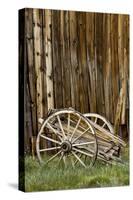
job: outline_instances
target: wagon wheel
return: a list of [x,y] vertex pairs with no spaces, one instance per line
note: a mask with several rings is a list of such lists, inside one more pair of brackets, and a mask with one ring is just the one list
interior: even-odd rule
[[97,154],[97,143],[96,139],[95,132],[92,126],[84,116],[80,113],[74,110],[70,109],[62,109],[62,110],[55,111],[57,112],[51,114],[43,123],[38,134],[36,144],[36,149],[38,158],[40,162],[40,163],[49,164],[53,162],[53,164],[58,165],[62,163],[65,166],[70,166],[75,167],[75,165],[80,165],[84,167],[89,167],[93,165],[95,161]]
[[111,123],[104,117],[98,114],[92,113],[85,113],[84,116],[91,120],[95,123],[99,125],[103,128],[107,130],[113,134],[114,134],[114,129]]

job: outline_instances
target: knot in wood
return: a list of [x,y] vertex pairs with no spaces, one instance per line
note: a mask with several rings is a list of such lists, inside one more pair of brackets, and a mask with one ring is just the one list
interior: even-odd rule
[[50,75],[48,76],[51,81],[52,79],[52,75]]
[[48,97],[51,97],[51,92],[49,92],[48,95]]
[[36,24],[38,25],[36,26],[41,27],[41,24],[39,23]]

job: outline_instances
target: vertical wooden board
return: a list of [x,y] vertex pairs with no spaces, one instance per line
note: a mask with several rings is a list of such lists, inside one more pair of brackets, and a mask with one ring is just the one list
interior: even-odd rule
[[63,100],[63,107],[70,107],[71,105],[71,85],[70,72],[71,66],[70,59],[70,38],[69,27],[70,29],[69,22],[69,11],[61,11],[60,14],[60,39],[62,46],[61,44],[60,53],[61,59],[62,77],[62,84],[63,92],[62,90]]
[[125,112],[126,96],[126,91],[127,85],[126,87],[127,82],[126,79],[124,57],[125,57],[124,40],[124,17],[125,19],[124,15],[119,15],[118,26],[118,35],[119,33],[118,47],[119,63],[119,69],[120,83],[120,87],[123,88],[123,102],[121,106],[122,106],[121,118],[121,122],[122,124],[125,123]]
[[129,81],[129,76],[130,72],[129,74],[130,68],[130,50],[129,46],[131,45],[129,45],[130,39],[130,16],[128,15],[126,15],[126,32],[125,43],[126,53],[127,67],[127,76]]
[[[27,27],[26,20],[26,9],[24,9],[21,13],[20,18],[24,20],[22,23],[22,28],[20,24],[20,28],[19,33],[20,34],[22,35],[19,35],[20,39],[19,44],[20,42],[20,61],[19,66],[22,74],[20,74],[20,80],[19,80],[21,85],[19,85],[21,91],[19,98],[20,98],[24,99],[22,101],[23,105],[19,105],[25,110],[21,110],[21,107],[20,109],[21,113],[20,114],[21,119],[25,121],[21,121],[19,125],[20,127],[24,132],[23,133],[20,129],[18,133],[22,135],[19,135],[19,143],[20,147],[18,148],[21,148],[19,152],[21,154],[18,156],[24,156],[24,153],[29,153],[30,149],[30,146],[29,139],[32,133],[31,118],[31,110],[29,109],[30,107],[30,102],[28,94],[28,90],[27,75],[27,55],[26,36],[26,25]],[[21,101],[22,100],[19,100],[19,104]],[[24,124],[21,123],[25,122],[24,123]],[[24,130],[23,128],[24,125]],[[24,115],[23,113],[24,111]],[[20,140],[21,138],[21,142]]]
[[94,19],[94,13],[86,13],[86,50],[87,58],[88,76],[88,92],[89,102],[90,112],[96,112],[96,83],[95,64],[95,42],[94,38],[95,38],[94,32],[95,26]]
[[[71,76],[70,78],[71,72],[71,67],[74,67],[72,66],[71,65],[71,60],[70,45],[70,25],[69,12],[68,10],[65,14],[65,27],[64,31],[65,47],[66,57],[64,65],[64,71],[65,83],[64,87],[65,85],[65,107],[69,107],[72,106],[71,101]],[[76,104],[76,95],[75,97],[75,106]]]
[[103,84],[104,86],[103,77],[103,62],[102,58],[103,44],[103,40],[104,38],[102,30],[103,32],[103,14],[99,13],[96,13],[96,24],[95,28],[96,36],[95,40],[96,44],[96,52],[97,58],[96,56],[97,64],[97,75],[96,86],[97,94],[96,92],[97,97],[96,95],[97,101],[97,112],[101,114],[101,115],[105,115],[105,108],[104,95]]
[[94,75],[95,79],[95,82],[94,80],[95,84],[95,89],[96,87],[95,92],[96,106],[96,114],[97,112],[97,100],[98,102],[97,97],[97,75],[98,77],[97,68],[97,57],[96,42],[96,36],[97,38],[96,31],[96,25],[97,27],[96,22],[96,13],[94,13],[94,47],[93,45],[94,51],[94,63],[95,71],[94,69],[95,73],[95,77]]
[[122,87],[121,87],[119,96],[116,109],[115,121],[114,126],[114,132],[117,136],[118,135],[120,126],[120,123],[122,111],[123,99],[125,91],[125,84],[123,80],[122,85]]
[[119,71],[118,54],[118,15],[114,14],[111,14],[111,36],[110,34],[111,40],[111,71],[112,77],[111,81],[112,95],[112,106],[113,110],[112,115],[112,120],[113,120],[112,122],[114,123],[115,116],[116,112],[117,102],[119,95]]
[[[30,140],[33,133],[32,115],[31,102],[31,98],[29,85],[28,76],[28,68],[29,62],[28,64],[27,37],[27,32],[29,35],[30,31],[28,28],[28,26],[30,22],[28,16],[27,18],[28,10],[29,9],[23,9],[19,11],[19,155],[22,160],[23,158],[26,153],[30,153],[31,147],[31,145]],[[24,165],[23,167],[24,161],[25,160],[23,160],[23,165],[20,161],[19,166],[19,172],[22,173],[24,172]],[[21,183],[22,184],[21,180],[19,180]],[[19,187],[21,187],[20,184]]]
[[28,68],[27,57],[27,53],[26,36],[26,31],[27,31],[26,29],[27,25],[26,21],[27,15],[27,10],[25,10],[25,27],[24,44],[24,119],[25,123],[24,140],[24,149],[26,153],[29,153],[30,149],[30,139],[32,135],[33,131],[32,127],[31,112],[30,101],[29,90],[29,86],[27,78]]
[[42,94],[43,100],[42,98],[43,110],[43,114],[45,118],[47,117],[48,109],[47,94],[47,88],[46,73],[46,54],[45,49],[46,51],[45,46],[45,37],[46,31],[45,16],[45,10],[42,10],[42,62],[41,60],[42,64],[42,85],[43,91],[42,89]]
[[107,69],[106,70],[107,65],[106,67],[107,52],[107,15],[105,12],[103,15],[102,31],[103,32],[102,35],[103,38],[102,43],[103,48],[102,49],[102,57],[103,73],[103,82],[104,98],[104,104],[105,102],[104,106],[105,112],[105,117],[109,118],[108,117],[107,115],[106,117],[107,112],[106,111],[107,106],[106,104],[107,96],[105,92],[106,84],[105,85],[106,80],[106,78],[105,80]]
[[[126,15],[126,33],[125,42],[126,54],[127,68],[126,66],[127,79],[129,83],[129,77],[130,79],[129,75],[130,77],[130,50],[129,46],[131,45],[129,45],[130,39],[130,16],[128,15]],[[128,108],[129,95],[128,93],[127,99],[127,106]],[[129,84],[128,82],[128,86],[127,89],[128,87],[128,91],[129,93]]]
[[89,112],[90,108],[89,105],[89,86],[88,88],[89,80],[89,72],[87,64],[87,55],[86,50],[87,52],[86,37],[86,13],[84,13],[86,12],[82,13],[82,26],[80,23],[81,29],[80,39],[81,49],[81,66],[82,66],[81,70],[83,71],[83,76],[82,78],[84,87],[85,95],[85,102],[86,106],[84,108],[84,112]]
[[24,134],[24,141],[25,149],[25,153],[30,153],[31,149],[31,140],[33,133],[33,124],[32,117],[31,106],[30,97],[28,84],[26,81],[25,86],[25,97],[26,95],[25,102],[26,100],[25,107],[25,122],[26,130]]
[[78,48],[78,53],[79,71],[79,78],[80,102],[80,112],[85,113],[83,112],[88,112],[89,108],[89,107],[88,98],[89,100],[88,93],[88,89],[87,85],[88,81],[88,72],[86,64],[86,42],[85,37],[86,39],[85,32],[85,26],[86,22],[85,17],[85,13],[79,12],[77,12],[78,24],[78,37],[79,41]]
[[130,35],[129,31],[130,32],[129,30],[130,26],[130,16],[128,15],[126,15],[126,31],[125,44],[124,48],[126,49],[126,55],[125,53],[126,59],[125,57],[126,61],[126,70],[127,84],[127,90],[126,103],[126,107],[127,113],[126,112],[127,119],[125,120],[128,120],[128,116],[129,102],[129,86],[130,72],[130,52],[129,47]]
[[103,75],[104,79],[104,91],[105,105],[105,109],[106,117],[111,121],[112,104],[111,98],[112,100],[111,87],[110,89],[111,85],[111,48],[110,31],[110,14],[106,14],[104,24],[105,22],[104,32],[104,34],[105,32],[104,37],[105,42],[104,40],[105,47],[103,47],[107,50],[105,52],[104,63],[103,61],[104,65]]
[[113,113],[112,115],[113,111],[113,107],[112,92],[112,61],[111,46],[111,36],[110,38],[111,34],[111,15],[109,15],[109,20],[108,18],[109,22],[108,26],[109,30],[108,35],[109,53],[108,61],[107,61],[109,64],[110,68],[109,72],[110,70],[109,78],[108,83],[109,81],[108,85],[109,83],[109,119],[112,124],[114,122]]
[[60,11],[57,11],[53,10],[52,13],[52,57],[53,61],[52,65],[53,67],[53,71],[54,89],[54,94],[55,108],[62,108],[63,106],[62,83],[62,76],[61,53],[61,46],[62,46],[60,38],[60,27],[61,29],[60,22]]
[[121,124],[125,124],[126,122],[126,110],[127,96],[128,90],[127,92],[128,88],[127,86],[128,78],[128,67],[129,69],[128,62],[128,58],[127,51],[128,53],[127,40],[129,39],[127,39],[129,36],[127,30],[127,15],[123,15],[123,29],[125,32],[125,34],[123,33],[122,32],[123,36],[123,48],[124,54],[123,69],[123,73],[124,85],[125,83],[124,87],[124,91],[123,102],[122,109],[121,120]]
[[61,11],[61,29],[60,27],[61,33],[61,41],[63,49],[61,49],[61,53],[62,67],[62,76],[63,94],[63,107],[70,107],[71,105],[71,89],[70,72],[71,67],[70,58],[70,39],[69,28],[70,30],[69,21],[69,11]]
[[42,71],[41,69],[42,65],[41,67],[42,62],[41,64],[42,51],[41,47],[42,39],[42,34],[41,30],[42,24],[42,20],[40,16],[40,10],[38,9],[33,9],[33,21],[34,25],[33,29],[34,41],[34,58],[35,62],[36,78],[36,84],[37,92],[36,96],[37,100],[37,119],[41,117],[43,117],[43,111],[42,98],[43,100],[42,91]]
[[129,46],[130,38],[130,17],[128,14],[127,19],[127,26],[126,24],[127,30],[126,28],[127,32],[126,31],[127,35],[126,44],[127,60],[127,94],[126,109],[126,119],[127,129],[127,133],[129,130],[129,114],[130,98],[130,93],[129,95],[130,88],[129,84],[130,76],[130,50]]
[[120,82],[119,83],[121,89],[122,85],[122,81],[124,76],[123,70],[124,62],[124,56],[123,41],[123,30],[124,32],[123,25],[123,17],[120,13],[120,15],[118,15],[118,52],[119,68],[119,78]]
[[27,60],[27,75],[26,73],[28,87],[29,93],[30,106],[31,118],[32,124],[31,122],[32,128],[32,135],[36,135],[37,133],[37,117],[36,113],[37,109],[36,104],[36,78],[35,69],[34,60],[33,43],[33,10],[31,9],[26,9],[26,38]]
[[113,120],[114,116],[113,118],[114,110],[114,103],[113,105],[114,99],[114,92],[116,88],[115,89],[116,83],[113,81],[115,81],[114,72],[115,65],[114,64],[114,57],[115,59],[114,50],[114,39],[113,34],[114,36],[113,23],[114,20],[112,15],[111,13],[110,18],[110,36],[111,50],[111,74],[110,87],[112,87],[112,91],[111,89],[112,93],[112,111],[111,120]]
[[71,81],[71,100],[72,108],[73,106],[76,110],[80,110],[79,92],[79,68],[78,59],[77,50],[79,39],[78,41],[77,28],[77,23],[76,12],[70,11],[69,15],[70,23],[70,46],[71,62],[71,75],[70,73]]
[[46,75],[47,91],[47,95],[48,109],[50,109],[54,108],[54,101],[53,84],[53,72],[52,63],[53,65],[52,60],[52,40],[51,36],[52,38],[51,30],[52,24],[51,26],[52,20],[52,15],[51,10],[45,10],[45,23],[46,27],[45,38],[45,47],[46,63]]

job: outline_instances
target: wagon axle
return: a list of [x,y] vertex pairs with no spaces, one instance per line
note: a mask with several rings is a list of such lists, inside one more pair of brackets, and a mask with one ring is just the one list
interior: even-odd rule
[[71,152],[72,148],[72,145],[70,141],[66,140],[67,141],[62,142],[61,147],[62,151],[66,153],[67,153]]

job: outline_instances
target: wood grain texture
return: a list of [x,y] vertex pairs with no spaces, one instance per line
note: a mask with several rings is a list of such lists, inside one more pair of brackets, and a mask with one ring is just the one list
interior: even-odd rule
[[25,108],[26,116],[26,120],[29,125],[25,134],[32,136],[36,136],[38,131],[38,118],[43,117],[47,118],[47,113],[50,108],[58,108],[72,107],[83,113],[91,112],[100,114],[104,116],[113,124],[117,127],[128,124],[129,102],[129,19],[129,15],[116,14],[94,13],[70,11],[31,9],[26,9],[25,15],[26,19],[25,24],[26,47],[24,51],[26,56],[25,65],[27,65],[25,73],[26,74],[25,83],[26,81],[25,93],[29,95],[25,100],[26,104]]

